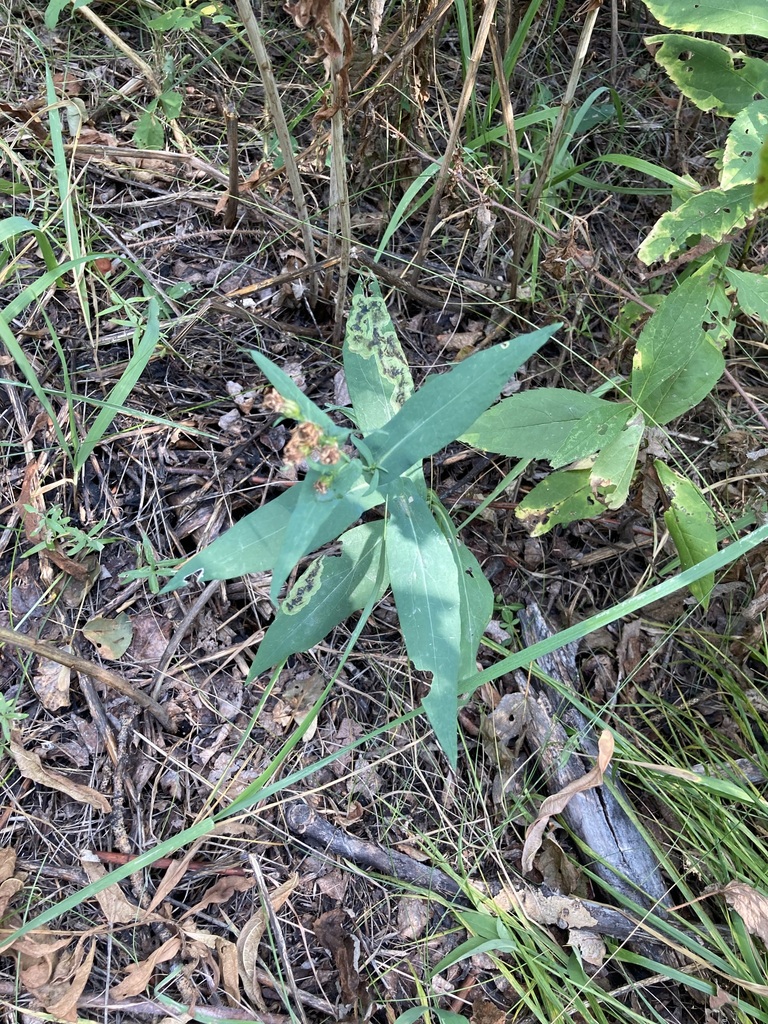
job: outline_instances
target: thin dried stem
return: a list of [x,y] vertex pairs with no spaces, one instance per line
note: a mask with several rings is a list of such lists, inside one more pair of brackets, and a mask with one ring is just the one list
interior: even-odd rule
[[[291,144],[290,132],[278,91],[270,59],[267,52],[259,24],[251,6],[250,0],[236,0],[237,9],[254,53],[264,88],[268,107],[272,117],[294,202],[296,208],[297,218],[301,225],[304,250],[308,264],[314,264],[316,260],[314,244],[303,186]],[[313,305],[317,298],[317,283],[314,277],[310,279],[310,301]]]
[[468,65],[467,73],[455,114],[452,128],[434,187],[434,192],[426,218],[419,246],[414,258],[410,277],[413,284],[417,283],[421,273],[421,268],[438,215],[440,204],[451,170],[452,161],[457,148],[466,112],[476,85],[477,74],[496,10],[498,0],[487,0],[476,36],[475,41]]

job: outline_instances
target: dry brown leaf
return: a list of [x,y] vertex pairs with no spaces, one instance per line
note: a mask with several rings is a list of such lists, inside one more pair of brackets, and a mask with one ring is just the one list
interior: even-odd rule
[[[238,965],[241,980],[246,993],[260,1008],[263,1001],[254,973],[258,960],[258,947],[266,927],[267,917],[265,909],[259,909],[246,923],[241,930],[237,941]],[[298,884],[299,876],[295,872],[283,883],[269,895],[270,904],[275,913],[281,908]]]
[[23,889],[24,881],[20,878],[11,878],[3,881],[0,885],[0,919],[4,918],[9,904],[16,894]]
[[[114,884],[98,893],[96,897],[106,919],[110,924],[138,922],[145,919],[144,911],[138,906],[131,903],[121,891],[118,884]],[[90,883],[98,881],[105,877],[107,872],[104,866],[97,856],[91,850],[83,849],[80,853],[81,863]]]
[[126,978],[110,990],[109,996],[111,1000],[128,999],[139,995],[147,988],[158,965],[174,958],[179,952],[181,948],[181,936],[173,936],[157,949],[145,960],[138,963],[129,965],[126,969]]
[[550,796],[543,801],[537,818],[528,830],[522,853],[522,868],[523,874],[529,873],[533,865],[533,860],[541,845],[543,834],[551,816],[561,813],[574,795],[585,792],[602,784],[604,773],[610,763],[614,749],[614,741],[612,733],[608,730],[603,730],[599,740],[597,764],[590,772],[568,784],[557,793]]
[[11,847],[0,847],[0,883],[13,877],[15,873],[16,859],[16,851]]
[[722,891],[728,904],[738,913],[750,933],[759,937],[768,946],[768,896],[746,883],[732,881],[725,886]]
[[94,961],[96,949],[96,941],[91,941],[88,951],[83,959],[84,939],[78,943],[74,952],[68,957],[63,957],[57,966],[55,973],[53,991],[58,992],[58,998],[52,999],[50,996],[42,1001],[47,1012],[57,1021],[74,1022],[78,1021],[78,1001],[84,990],[90,976]]
[[110,813],[111,805],[105,797],[90,787],[82,785],[56,772],[44,767],[39,756],[25,749],[21,742],[21,735],[18,730],[13,730],[8,750],[15,762],[21,775],[38,784],[65,794],[77,802],[87,804],[104,813]]
[[255,879],[251,876],[225,875],[216,880],[206,891],[201,900],[183,914],[182,920],[185,920],[211,905],[222,904],[231,899],[234,894],[250,890],[255,884]]
[[[35,937],[27,936],[13,944],[11,948],[19,955],[19,977],[22,989],[47,1009],[60,1004],[67,1013],[74,978],[77,984],[83,963],[84,938],[80,941],[73,952],[65,952],[72,941],[71,936],[57,938],[47,933],[38,933]],[[77,1019],[70,1016],[62,1019]],[[90,964],[86,972],[90,975]]]
[[226,994],[229,1005],[235,1007],[240,1005],[240,992],[237,949],[236,944],[217,935],[215,944],[222,986]]
[[318,941],[331,952],[339,975],[339,981],[342,1002],[347,1005],[351,1005],[366,994],[366,987],[358,972],[360,948],[360,941],[352,932],[352,917],[348,911],[341,909],[334,909],[323,914],[315,921],[314,930]]
[[[43,706],[50,711],[56,711],[70,705],[70,687],[71,669],[45,657],[38,660],[37,670],[33,678],[33,686]],[[66,646],[61,649],[67,653],[72,653],[71,647]]]

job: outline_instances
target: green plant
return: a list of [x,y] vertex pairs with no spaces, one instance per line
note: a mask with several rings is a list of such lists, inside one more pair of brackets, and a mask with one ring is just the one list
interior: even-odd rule
[[16,710],[17,704],[15,699],[7,697],[0,692],[0,754],[2,754],[5,748],[10,744],[12,731],[16,724],[29,717],[25,714]]
[[120,573],[119,578],[126,583],[135,580],[146,580],[151,593],[158,594],[161,588],[161,577],[173,576],[178,568],[180,559],[157,559],[151,543],[146,534],[142,533],[142,542],[137,548],[137,568],[133,570],[127,570]]
[[[46,511],[31,534],[33,538],[40,538],[39,543],[23,553],[25,558],[44,550],[53,550],[58,543],[65,554],[73,558],[82,552],[93,553],[101,552],[109,541],[99,540],[98,535],[106,524],[107,520],[103,518],[86,532],[72,524],[71,517],[63,515],[61,506],[55,505]],[[25,505],[26,512],[39,516],[37,509],[30,505]]]
[[[342,351],[355,431],[341,428],[299,390],[290,378],[261,353],[251,355],[276,390],[269,399],[272,410],[299,423],[286,450],[287,461],[307,459],[304,480],[250,515],[184,565],[166,589],[174,589],[198,573],[205,579],[223,579],[249,572],[272,570],[271,596],[274,603],[293,568],[306,554],[339,537],[340,552],[315,559],[287,593],[256,655],[249,678],[282,663],[290,654],[313,646],[340,622],[378,598],[391,585],[409,655],[416,668],[433,673],[432,687],[423,707],[446,753],[454,763],[457,757],[456,720],[459,680],[473,674],[479,641],[491,615],[493,595],[476,559],[459,540],[447,512],[426,485],[420,462],[455,440],[497,396],[508,377],[553,334],[555,327],[543,328],[470,357],[444,374],[432,376],[414,393],[412,378],[377,285],[373,284],[367,297],[359,285],[355,293]],[[364,512],[383,505],[386,516],[351,528]],[[358,455],[347,454],[345,443],[352,442]]]
[[[768,275],[728,267],[731,233],[745,226],[768,201],[768,62],[738,53],[721,44],[685,36],[656,36],[646,41],[657,48],[655,58],[685,95],[702,108],[734,119],[721,159],[720,187],[705,190],[688,178],[673,181],[673,209],[661,217],[640,248],[639,257],[647,264],[684,255],[691,267],[666,297],[653,296],[655,309],[638,337],[630,380],[617,383],[618,400],[556,389],[536,389],[509,398],[485,413],[462,439],[484,450],[527,459],[547,459],[554,470],[521,501],[515,513],[534,536],[544,534],[556,525],[597,516],[626,502],[646,429],[664,426],[695,407],[711,392],[725,371],[724,347],[733,337],[737,318],[741,313],[768,323]],[[652,465],[668,503],[664,518],[685,569],[717,551],[715,515],[694,481],[657,458]],[[728,7],[675,0],[650,0],[648,7],[663,24],[691,30],[768,35],[768,18],[758,0],[740,0]],[[693,595],[706,607],[714,582],[712,573],[690,585]]]

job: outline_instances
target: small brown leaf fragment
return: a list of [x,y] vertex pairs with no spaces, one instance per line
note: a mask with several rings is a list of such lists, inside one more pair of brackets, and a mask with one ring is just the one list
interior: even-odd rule
[[506,1011],[484,997],[478,997],[472,1004],[471,1024],[504,1024],[506,1017]]
[[77,802],[87,804],[104,813],[110,813],[111,805],[105,797],[90,787],[78,783],[56,772],[44,767],[39,756],[25,749],[21,742],[21,734],[15,729],[10,736],[9,752],[16,763],[20,774],[34,782],[65,794]]
[[199,902],[185,912],[182,919],[189,918],[211,906],[225,903],[231,899],[234,894],[248,891],[254,887],[255,879],[251,876],[226,875],[217,879],[207,890]]
[[[70,685],[71,669],[47,658],[41,657],[38,662],[37,670],[33,678],[33,686],[43,706],[49,711],[56,711],[70,705]],[[71,647],[63,648],[67,653],[71,653]]]
[[768,945],[768,896],[746,883],[732,881],[727,884],[722,891],[727,902],[741,917],[747,930]]
[[419,938],[425,933],[429,917],[427,907],[423,900],[412,897],[403,897],[399,902],[397,916],[397,931],[401,940],[407,941]]
[[[258,947],[267,925],[267,916],[264,909],[259,909],[246,923],[241,929],[237,942],[238,964],[241,981],[248,997],[253,1000],[259,1009],[266,1010],[255,975],[258,962]],[[299,879],[298,874],[293,874],[270,894],[269,898],[272,909],[276,912],[280,909],[298,884]]]
[[347,911],[340,909],[325,912],[315,921],[314,930],[318,941],[331,952],[339,975],[339,982],[342,1002],[346,1005],[353,1005],[366,994],[366,988],[362,981],[358,972],[360,948],[359,939],[351,933],[351,918]]

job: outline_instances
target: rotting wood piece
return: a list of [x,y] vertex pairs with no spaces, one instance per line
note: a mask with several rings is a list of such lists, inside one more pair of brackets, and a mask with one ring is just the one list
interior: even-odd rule
[[[663,913],[663,907],[669,904],[668,888],[657,860],[643,836],[622,805],[629,801],[614,770],[606,784],[573,796],[562,813],[570,829],[595,855],[589,867],[606,883],[606,888],[647,909]],[[563,693],[574,692],[573,680],[577,678],[575,645],[569,645],[537,660],[539,667],[557,686],[518,670],[515,676],[521,693],[526,695],[526,743],[544,769],[548,791],[553,794],[587,773],[597,757],[597,742],[586,719]],[[533,603],[519,613],[522,634],[527,647],[547,638],[553,634],[537,605]]]

